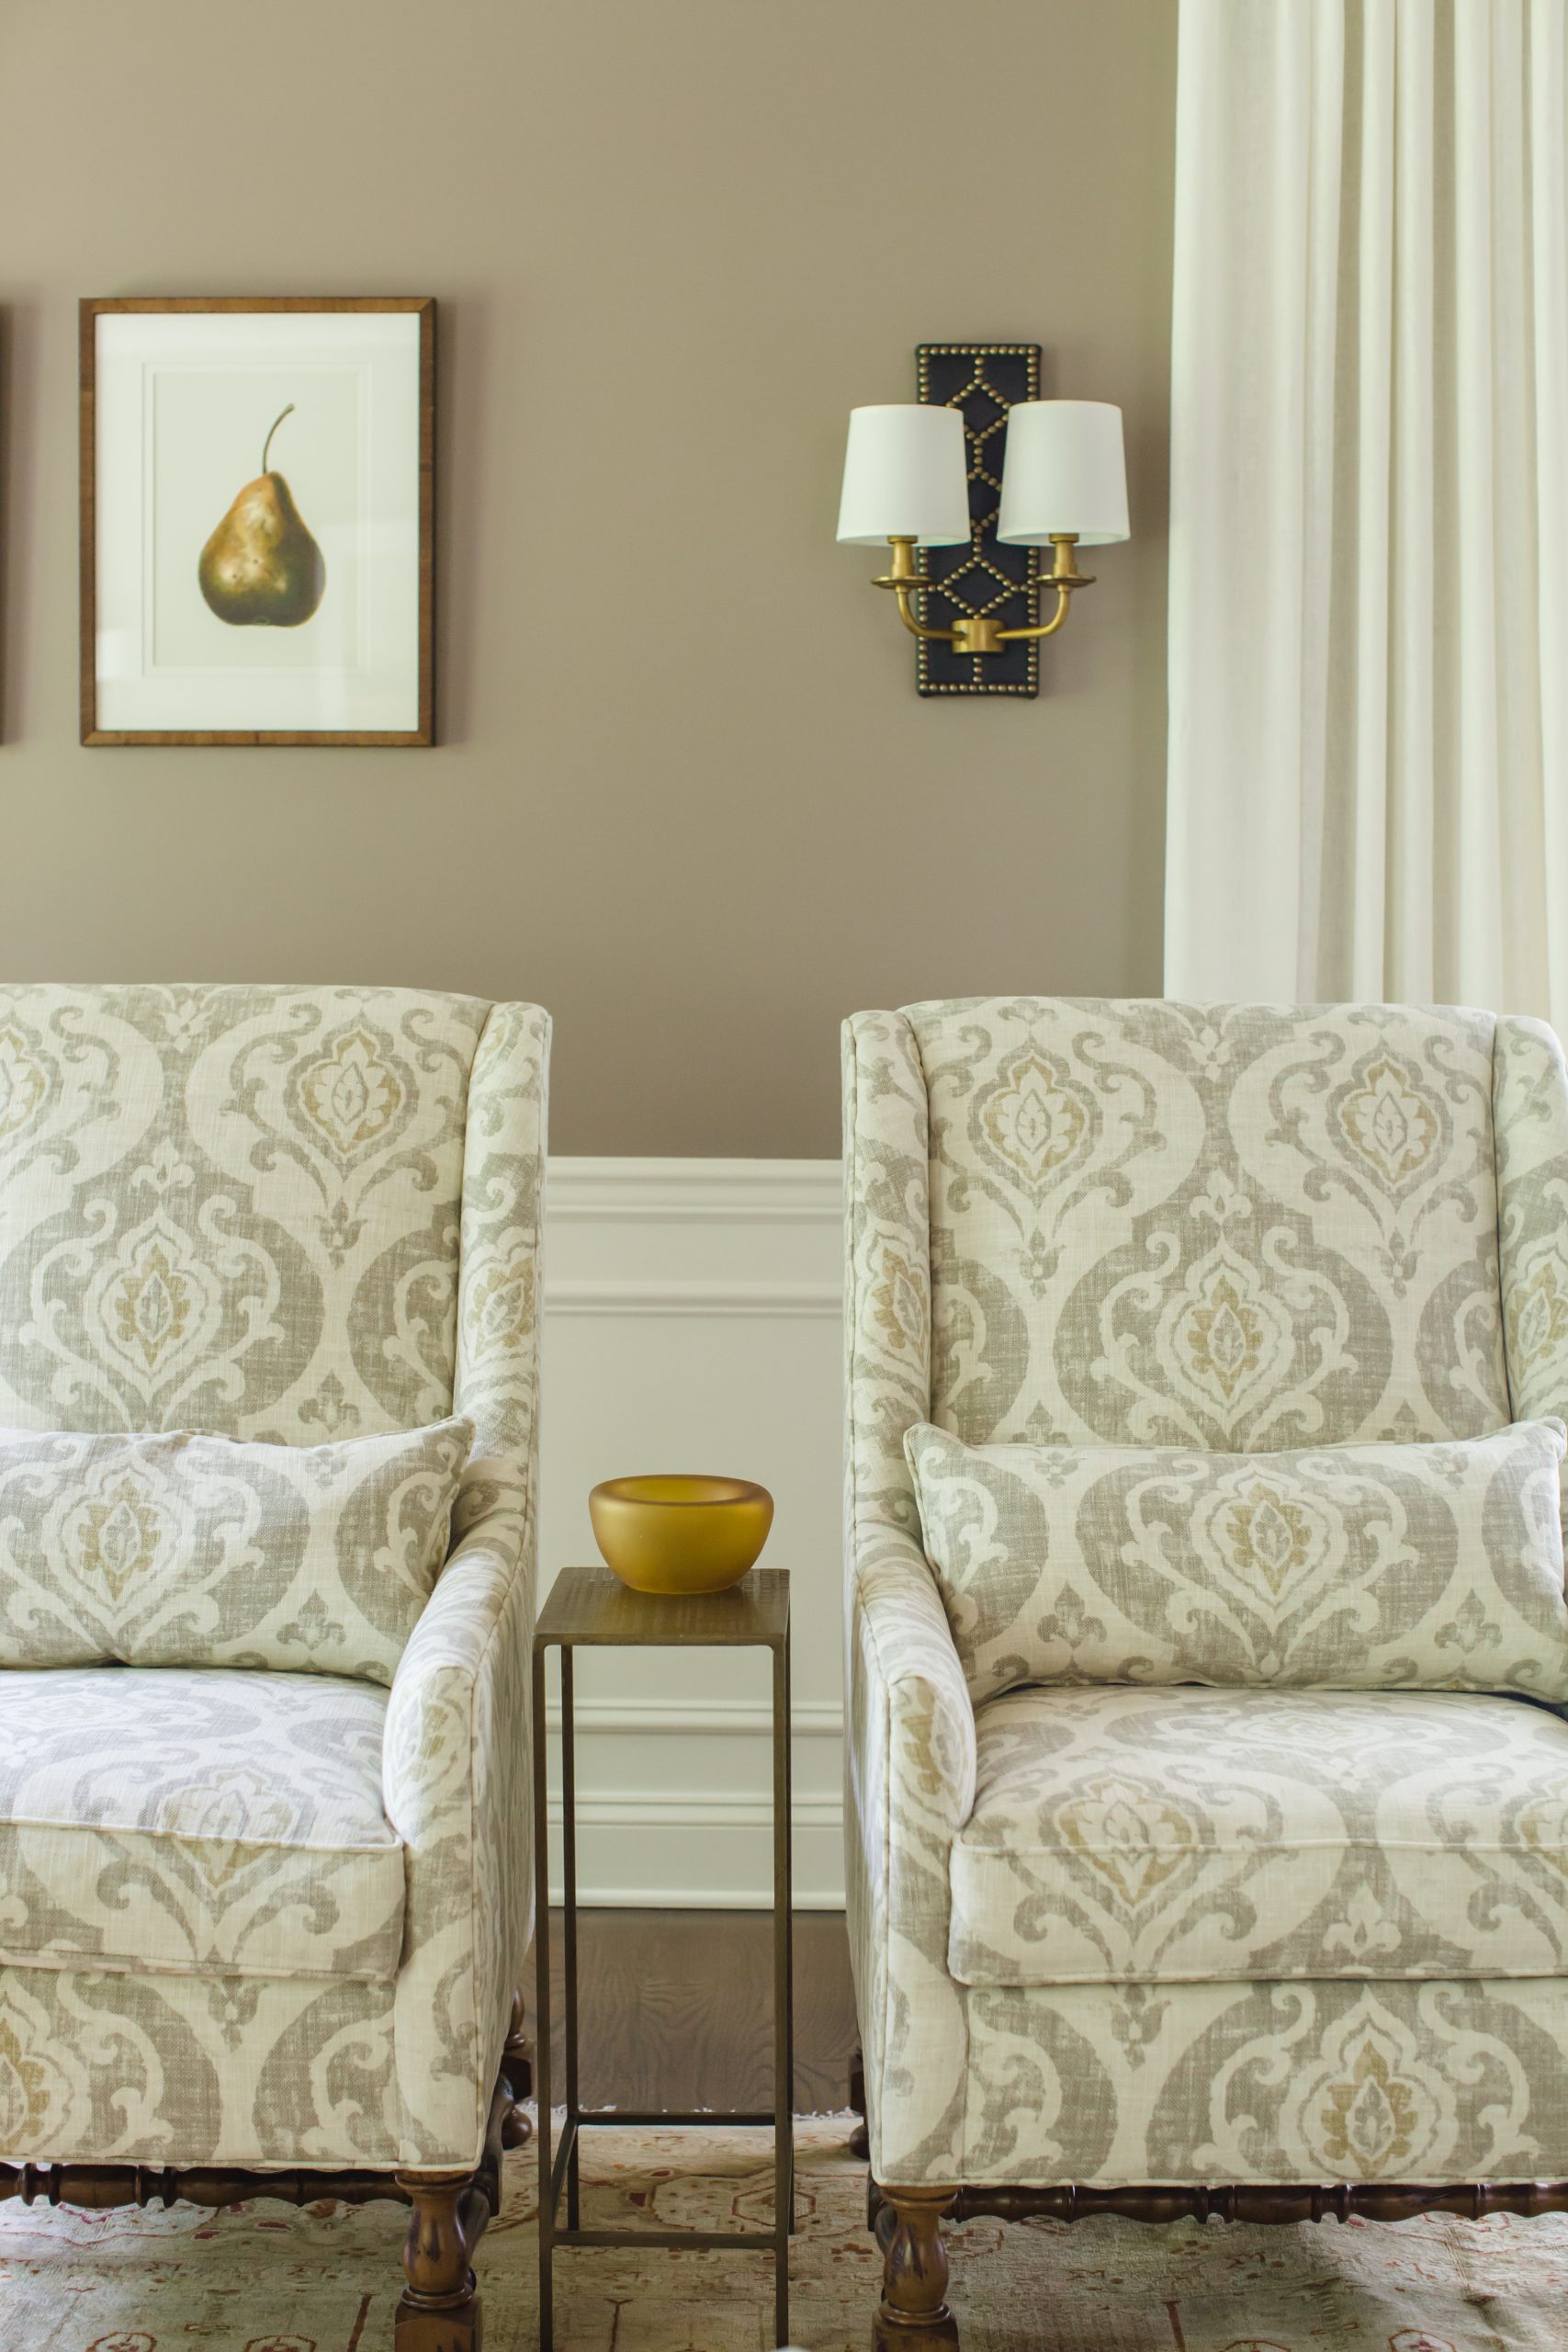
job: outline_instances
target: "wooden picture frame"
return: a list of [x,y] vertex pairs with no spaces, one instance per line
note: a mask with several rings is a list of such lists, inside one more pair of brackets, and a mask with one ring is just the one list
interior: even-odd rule
[[[434,743],[435,302],[433,297],[85,297],[80,303],[80,737],[84,745],[333,745],[424,748]],[[254,424],[233,422],[271,404],[254,396],[270,375],[274,391],[295,373],[316,389],[335,435],[317,473],[332,488],[324,556],[284,478],[266,469],[254,481],[243,480]],[[281,529],[303,550],[291,582],[285,558],[268,571],[224,560],[220,540],[251,495],[281,480]],[[234,492],[229,514],[213,510],[220,439]],[[222,322],[276,320],[278,335],[250,324],[227,344]],[[345,723],[323,723],[322,704]]]

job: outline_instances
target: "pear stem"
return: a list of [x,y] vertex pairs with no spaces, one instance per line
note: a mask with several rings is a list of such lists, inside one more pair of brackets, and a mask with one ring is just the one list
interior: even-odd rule
[[289,413],[293,413],[295,404],[290,402],[274,422],[265,442],[261,471],[264,477],[267,470],[267,459],[271,440],[278,426]]

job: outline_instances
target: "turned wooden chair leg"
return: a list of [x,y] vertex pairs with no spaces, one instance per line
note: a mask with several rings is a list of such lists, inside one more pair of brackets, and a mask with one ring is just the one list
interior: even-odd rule
[[884,2292],[873,2328],[873,2352],[956,2352],[959,2331],[944,2300],[949,2270],[941,2223],[953,2203],[955,2190],[941,2188],[885,2188],[876,2233],[884,2249]]
[[513,2101],[502,2123],[502,2146],[510,2151],[526,2144],[532,2134],[532,2123],[521,2102],[532,2094],[533,2086],[531,2046],[523,2032],[524,2010],[523,1996],[520,1990],[514,1996],[511,2023],[502,2053],[502,2068]]
[[481,2352],[482,2324],[480,2303],[470,2262],[471,2242],[465,2214],[465,2200],[473,2189],[470,2174],[452,2175],[399,2175],[399,2184],[411,2199],[411,2213],[403,2256],[405,2285],[395,2316],[395,2352]]

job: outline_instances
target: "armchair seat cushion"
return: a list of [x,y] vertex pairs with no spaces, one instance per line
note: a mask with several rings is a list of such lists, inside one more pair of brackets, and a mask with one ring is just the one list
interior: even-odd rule
[[1533,1701],[1478,1694],[1224,1691],[1193,1688],[1017,1690],[978,1709],[976,1804],[952,1849],[951,1974],[971,1986],[1251,1980],[1561,1977],[1568,1973],[1568,1722]]
[[382,1811],[382,1728],[389,1693],[367,1683],[321,1676],[238,1671],[98,1668],[0,1672],[0,1964],[51,1970],[83,1967],[155,1973],[391,1980],[398,1971],[403,1931],[405,1849]]

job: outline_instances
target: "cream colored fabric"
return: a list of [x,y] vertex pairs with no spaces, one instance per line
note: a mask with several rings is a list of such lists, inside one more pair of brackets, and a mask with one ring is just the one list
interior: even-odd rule
[[380,2170],[443,2159],[415,2135],[401,2109],[393,2056],[392,1985],[314,1977],[244,1978],[28,1967],[0,1970],[0,2126],[8,2161],[256,2165],[281,2170],[299,2164]]
[[[378,989],[37,989],[0,994],[0,1023],[22,1038],[0,1114],[0,1425],[180,1428],[293,1444],[418,1425],[455,1411],[478,1432],[454,1513],[454,1550],[398,1668],[389,1697],[355,1685],[360,1702],[386,1708],[380,1799],[388,1834],[403,1845],[403,1923],[396,1981],[0,1969],[0,2156],[44,2161],[455,2168],[474,2163],[531,1931],[528,1659],[536,1538],[538,1267],[549,1024],[538,1009]],[[85,1678],[108,1690],[127,1670],[99,1668]]]
[[[1568,2177],[1568,1976],[1371,1979],[1347,1966],[1333,1978],[964,1987],[950,1970],[954,1849],[976,1811],[980,1745],[963,1665],[920,1544],[904,1432],[925,1420],[975,1443],[1167,1445],[1238,1453],[1483,1437],[1518,1417],[1562,1416],[1567,1400],[1568,1099],[1560,1056],[1538,1030],[1464,1013],[976,1000],[858,1016],[845,1026],[847,1460],[847,1879],[874,2172],[884,2182],[1443,2179]],[[1453,1789],[1423,1826],[1443,1873],[1475,1872],[1480,1911],[1392,1921],[1405,1942],[1521,1954],[1555,1949],[1559,1816],[1497,1774],[1522,1763],[1514,1737],[1557,1740],[1557,1719],[1529,1700],[1394,1694],[1334,1702],[1359,1710],[1504,1708],[1511,1743],[1477,1759],[1475,1853],[1436,1838]],[[1137,1705],[1323,1706],[1285,1693],[1131,1692]],[[1050,1693],[1051,1705],[1100,1704],[1117,1693]],[[1378,1802],[1343,1784],[1332,1809]],[[1265,1934],[1238,1905],[1237,1942]]]
[[1506,1017],[1497,1023],[1495,1106],[1498,1155],[1499,1241],[1510,1388],[1517,1415],[1568,1415],[1568,1071],[1558,1038],[1540,1023]]
[[388,1709],[383,1767],[384,1811],[407,1849],[407,1948],[396,1991],[396,2061],[401,2098],[422,2145],[479,2148],[514,1994],[521,1986],[532,1921],[530,1880],[529,1660],[534,1603],[523,1519],[496,1514],[465,1540],[455,1553],[401,1661]]
[[1186,1688],[1164,1690],[1015,1691],[979,1709],[977,1801],[953,1844],[950,1968],[971,1984],[1568,1975],[1568,1723],[1542,1706],[1482,1694],[1215,1691]]
[[1492,1020],[1486,1015],[1372,1005],[1310,1009],[1016,998],[916,1005],[908,1017],[930,1099],[930,1238],[934,1337],[929,1419],[970,1442],[1109,1442],[1259,1453],[1309,1445],[1483,1436],[1510,1419],[1497,1276]]
[[1562,1979],[1371,1983],[1354,1980],[972,1990],[964,2002],[971,2072],[953,2161],[958,2177],[990,2183],[1077,2183],[1087,2186],[1369,2181],[1440,2183],[1568,2178],[1568,1982]]
[[489,1007],[472,999],[344,988],[77,989],[0,987],[0,1426],[85,1431],[187,1429],[296,1444],[433,1422],[450,1413],[466,1098]]
[[972,1698],[977,1702],[1016,1684],[1109,1683],[1503,1690],[1568,1700],[1568,1621],[1560,1511],[1563,1423],[1519,1423],[1489,1438],[1439,1445],[1357,1446],[1253,1456],[1175,1449],[1010,1445],[969,1447],[927,1423],[908,1430],[904,1441],[919,1502],[925,1552],[937,1578]]
[[1165,980],[1176,996],[1455,1000],[1568,1020],[1568,85],[1564,0],[1182,0],[1179,22],[1172,369],[1170,680]]
[[251,1446],[190,1433],[99,1437],[0,1432],[0,1668],[96,1664],[251,1667],[333,1672],[388,1684],[446,1556],[458,1480],[473,1439],[473,1424],[456,1418],[422,1430],[344,1441],[321,1447]]
[[398,1972],[404,1912],[404,1853],[381,1808],[381,1753],[386,1695],[352,1681],[262,1673],[92,1669],[7,1672],[0,1682],[0,1963],[51,1968],[94,1966],[210,1976],[323,1976],[389,1981]]
[[920,1544],[918,1513],[902,1448],[903,1430],[928,1413],[931,1376],[927,1102],[919,1056],[904,1015],[871,1013],[844,1024],[843,1060],[847,1203],[845,1295],[846,1391],[850,1421],[846,1493],[848,1726],[845,1792],[847,1903],[870,2107],[873,2173],[880,2179],[956,2178],[967,2058],[963,2001],[947,1968],[951,1842],[973,1804],[976,1768],[974,1714],[955,1648]]
[[[537,1008],[521,1002],[492,1007],[471,1070],[465,1139],[455,1404],[478,1432],[455,1516],[456,1549],[396,1679],[389,1717],[386,1808],[411,1849],[408,1950],[398,1989],[398,2064],[404,2100],[425,2145],[481,2145],[491,2089],[533,1933],[531,1678],[538,1517],[538,1390],[549,1018]],[[428,1735],[417,1742],[404,1729],[424,1719]]]

